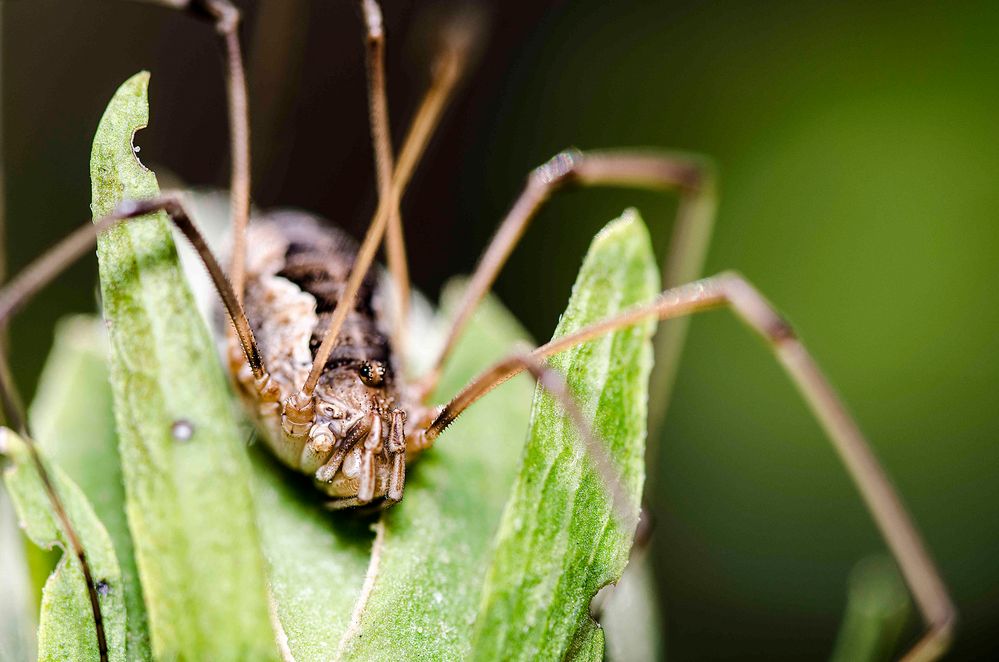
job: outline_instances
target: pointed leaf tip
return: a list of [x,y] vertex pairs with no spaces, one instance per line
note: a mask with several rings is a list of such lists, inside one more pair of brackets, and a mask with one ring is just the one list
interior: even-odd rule
[[[551,358],[550,365],[564,374],[572,394],[604,443],[631,500],[632,521],[623,529],[616,523],[605,487],[587,456],[574,425],[554,400],[538,389],[521,470],[504,514],[475,624],[474,651],[475,659],[563,659],[567,656],[598,660],[603,648],[603,633],[589,617],[590,602],[600,587],[620,579],[631,547],[644,477],[644,447],[653,322],[645,322],[575,347]],[[659,290],[658,275],[646,228],[636,212],[629,210],[602,230],[593,241],[572,291],[571,299],[554,335],[560,337],[653,297]]]

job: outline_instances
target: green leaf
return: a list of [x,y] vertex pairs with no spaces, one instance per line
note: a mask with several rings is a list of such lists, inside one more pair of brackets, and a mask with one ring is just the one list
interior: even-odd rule
[[[127,514],[147,607],[153,651],[158,659],[196,654],[201,659],[273,659],[278,655],[268,615],[264,557],[261,552],[249,486],[249,467],[215,349],[182,275],[165,214],[158,213],[118,226],[99,237],[98,253],[105,318],[109,329],[112,386],[127,499]],[[91,158],[92,208],[95,217],[109,213],[123,198],[150,198],[159,192],[154,174],[143,167],[133,151],[132,135],[148,121],[147,73],[140,73],[125,82],[114,96],[98,127]],[[191,436],[173,434],[174,425],[188,426]]]
[[903,581],[893,560],[882,555],[865,558],[856,564],[849,577],[846,612],[831,659],[837,662],[875,662],[893,659],[896,653],[896,646],[911,608],[908,594]]
[[[4,481],[24,531],[35,544],[49,548],[60,546],[63,551],[62,558],[44,586],[38,632],[38,656],[40,660],[99,660],[99,654],[95,626],[85,578],[52,505],[27,445],[10,430],[0,428],[0,459],[10,463],[4,471]],[[124,660],[126,619],[123,583],[111,540],[82,491],[52,462],[46,461],[48,473],[85,551],[87,560],[97,587],[110,660]]]
[[26,568],[31,610],[37,612],[40,602],[43,588],[49,577],[56,567],[61,557],[61,551],[57,548],[46,549],[33,544],[30,540],[19,534],[19,540],[22,546],[23,556]]
[[[603,648],[602,633],[589,617],[589,605],[598,588],[618,580],[627,562],[637,519],[644,474],[644,443],[647,407],[647,381],[651,366],[651,321],[600,338],[552,357],[550,365],[565,374],[571,391],[605,444],[631,500],[629,520],[622,525],[613,516],[606,488],[586,454],[574,425],[557,404],[539,388],[537,392],[523,464],[503,516],[493,561],[487,576],[475,626],[474,655],[476,659],[590,659]],[[629,211],[595,237],[576,282],[569,304],[554,336],[564,335],[634,304],[650,300],[659,290],[658,276],[646,228],[635,212]]]
[[[470,651],[472,624],[490,552],[490,545],[515,475],[527,425],[531,388],[530,380],[522,376],[501,386],[462,416],[409,471],[404,500],[386,513],[380,524],[369,574],[370,588],[355,608],[352,623],[341,648],[341,659],[364,660],[397,658],[401,655],[409,659],[466,659]],[[459,344],[437,391],[443,398],[455,394],[471,377],[510,351],[514,343],[527,337],[514,318],[491,298],[486,300]],[[451,287],[445,294],[445,312],[457,299],[457,289]]]
[[[279,624],[278,643],[286,657],[301,659],[379,659],[399,655],[427,659],[459,659],[471,656],[473,627],[490,561],[492,544],[516,476],[529,417],[530,380],[523,377],[508,382],[463,416],[409,472],[404,502],[376,520],[323,511],[321,494],[256,448],[248,470],[239,452],[224,461],[225,433],[180,444],[169,435],[170,426],[182,417],[201,435],[205,427],[225,421],[226,407],[214,405],[210,371],[195,365],[212,351],[196,345],[199,331],[188,294],[174,291],[180,281],[163,216],[120,228],[102,239],[100,248],[102,285],[111,332],[112,377],[131,525],[148,608],[154,652],[161,657],[195,650],[200,657],[260,657],[250,650],[238,651],[237,617],[224,622],[220,615],[237,604],[240,617],[269,605],[263,590],[254,588],[256,559],[233,559],[233,549],[263,551],[270,580],[271,609]],[[648,327],[617,335],[602,351],[623,352],[623,363],[608,372],[578,368],[603,389],[599,428],[618,451],[625,483],[637,496],[641,488],[645,387],[605,380],[644,380],[649,368]],[[602,235],[576,289],[574,323],[605,314],[655,292],[655,272],[640,221],[620,221]],[[94,176],[95,214],[107,213],[120,198],[155,195],[155,179],[137,163],[128,136],[145,121],[145,77],[128,82],[115,100],[123,110],[106,116],[108,140],[95,142]],[[584,616],[593,585],[616,579],[626,559],[630,534],[616,532],[595,474],[571,479],[594,504],[593,515],[604,507],[605,538],[590,545],[600,552],[569,590],[587,596],[561,647],[580,658],[597,659],[603,654],[603,632]],[[525,336],[515,320],[493,301],[486,301],[449,364],[439,391],[446,398]],[[592,537],[596,519],[578,522],[579,534]],[[213,545],[215,533],[227,527],[229,547]],[[249,511],[246,478],[251,476],[256,512]],[[262,539],[243,517],[254,513]],[[578,303],[587,289],[595,291],[596,301]],[[255,634],[270,638],[270,628],[258,622]],[[585,364],[592,349],[570,353]],[[222,590],[228,600],[205,605]],[[556,426],[549,431],[565,441],[565,431]],[[273,649],[261,644],[254,652],[272,654]],[[214,566],[211,576],[196,566]],[[605,270],[616,278],[596,278]]]
[[605,639],[603,630],[591,618],[584,622],[581,630],[577,632],[563,659],[575,662],[599,662],[604,659]]
[[[461,659],[469,653],[471,624],[488,558],[489,545],[513,480],[526,428],[531,389],[530,380],[519,378],[498,389],[447,431],[435,448],[410,467],[404,500],[385,514],[383,522],[323,511],[319,493],[261,452],[254,454],[255,493],[261,529],[268,532],[263,545],[270,564],[273,598],[290,653],[297,659],[388,659],[404,653],[409,659]],[[439,391],[452,395],[475,374],[527,336],[512,316],[493,299],[486,299],[449,362]],[[445,289],[445,310],[458,299],[459,284]],[[432,343],[430,331],[411,328],[421,347]],[[379,531],[377,544],[371,530],[373,523]]]
[[335,655],[363,583],[370,555],[373,536],[368,522],[357,520],[342,513],[332,513],[323,508],[323,498],[309,482],[279,463],[259,446],[252,454],[254,497],[257,507],[259,528],[265,533],[262,539],[264,553],[268,561],[271,592],[275,613],[282,629],[280,637],[295,660],[330,660]]
[[132,541],[125,514],[125,498],[109,380],[107,340],[103,322],[94,316],[79,315],[61,319],[56,329],[54,343],[43,370],[36,395],[29,412],[33,433],[39,445],[82,490],[110,535],[121,570],[127,615],[126,642],[129,660],[150,659],[151,655],[144,602],[136,568]]

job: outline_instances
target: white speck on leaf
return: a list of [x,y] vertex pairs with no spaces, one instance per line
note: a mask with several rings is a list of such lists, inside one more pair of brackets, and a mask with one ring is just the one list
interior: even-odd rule
[[174,439],[178,441],[188,441],[193,437],[194,431],[194,426],[188,421],[183,419],[179,419],[172,424],[171,429],[171,433]]

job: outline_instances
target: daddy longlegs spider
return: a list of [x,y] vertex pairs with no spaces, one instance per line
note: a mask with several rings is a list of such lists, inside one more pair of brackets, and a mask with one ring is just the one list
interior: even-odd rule
[[[612,467],[559,376],[544,359],[576,345],[650,318],[665,320],[723,307],[730,309],[766,341],[834,445],[898,563],[928,629],[905,659],[936,659],[950,642],[956,613],[948,592],[908,513],[858,427],[802,343],[770,303],[740,274],[725,273],[696,281],[706,249],[714,209],[711,172],[692,157],[642,151],[563,152],[533,172],[481,258],[459,304],[442,349],[425,376],[413,383],[397,368],[394,350],[406,348],[409,282],[399,202],[461,76],[475,32],[466,22],[453,25],[436,60],[431,82],[396,159],[391,146],[384,71],[385,39],[377,0],[360,0],[366,29],[369,114],[379,196],[378,208],[360,246],[303,214],[267,214],[250,224],[250,151],[247,92],[239,35],[240,11],[227,0],[183,0],[167,3],[211,21],[221,36],[226,56],[232,170],[230,186],[233,248],[228,276],[212,253],[177,195],[123,202],[112,215],[89,222],[26,267],[0,291],[0,321],[2,325],[55,276],[91,248],[100,231],[162,209],[192,244],[206,267],[232,325],[227,359],[235,384],[271,451],[288,466],[313,477],[317,487],[333,498],[332,508],[387,507],[402,500],[407,463],[431,446],[453,420],[492,389],[520,372],[528,372],[566,408],[616,505],[621,496]],[[447,403],[433,407],[428,401],[452,348],[536,213],[553,193],[569,185],[630,187],[677,192],[681,201],[664,275],[669,288],[653,300],[524,353],[515,353],[483,371]],[[96,588],[83,550],[36,449],[29,443],[34,461],[87,582],[102,660],[107,652]],[[31,438],[5,357],[0,353],[0,396],[8,424]],[[383,239],[394,293],[393,329],[387,329],[379,285],[369,271]],[[675,321],[657,338],[657,354],[674,365],[685,327]]]

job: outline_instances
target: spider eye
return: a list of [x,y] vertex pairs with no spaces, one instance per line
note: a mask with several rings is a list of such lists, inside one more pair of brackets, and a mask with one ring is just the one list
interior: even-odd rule
[[376,362],[366,362],[361,365],[358,372],[361,379],[367,386],[379,386],[383,383],[385,370],[383,364]]

